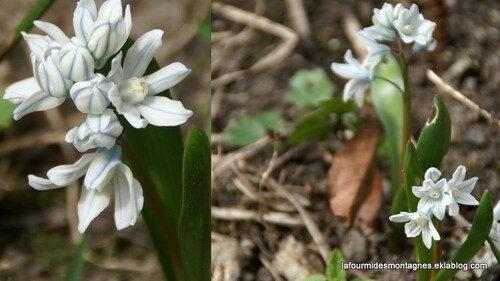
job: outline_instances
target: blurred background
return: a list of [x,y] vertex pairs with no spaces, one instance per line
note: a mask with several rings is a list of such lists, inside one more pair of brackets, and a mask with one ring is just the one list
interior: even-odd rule
[[[74,163],[81,155],[72,147],[64,143],[64,136],[68,129],[78,125],[86,118],[67,102],[54,110],[29,114],[17,122],[3,122],[0,127],[0,280],[59,280],[67,271],[80,236],[76,229],[76,205],[80,191],[78,184],[64,189],[42,192],[37,191],[28,186],[27,175],[32,174],[45,177],[47,170],[57,165]],[[131,4],[132,26],[131,37],[136,39],[149,30],[157,28],[164,30],[163,45],[154,56],[162,67],[177,60],[192,69],[191,75],[171,90],[172,97],[182,101],[185,107],[194,111],[194,115],[182,129],[195,126],[210,131],[210,17],[208,0],[132,0],[124,1],[122,5]],[[119,232],[115,229],[112,208],[107,208],[89,227],[91,235],[90,250],[85,257],[86,263],[81,280],[162,280],[162,274],[147,229],[141,219],[135,226]],[[0,93],[11,83],[33,76],[27,45],[23,40],[0,62]],[[0,0],[0,40],[9,34],[37,1],[31,0],[10,1]],[[77,1],[56,0],[41,20],[57,24],[69,37],[74,35],[72,20]],[[28,32],[42,34],[34,28]],[[104,2],[96,0],[98,7]],[[6,112],[3,108],[1,104],[0,112]]]

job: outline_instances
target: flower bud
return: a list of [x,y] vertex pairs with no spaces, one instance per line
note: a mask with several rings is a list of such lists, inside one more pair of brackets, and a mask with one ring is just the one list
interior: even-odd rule
[[32,54],[33,67],[34,75],[40,88],[45,92],[54,97],[66,97],[68,94],[70,89],[73,84],[73,81],[66,79],[61,72],[59,63],[60,51],[60,46],[51,43],[40,55]]
[[89,80],[75,83],[71,89],[70,95],[78,110],[84,113],[98,114],[102,113],[109,104],[108,93],[115,87],[114,83],[107,81],[103,75],[97,74],[95,77]]
[[93,114],[89,114],[85,122],[81,126],[71,129],[66,135],[65,141],[73,144],[78,151],[83,152],[93,148],[104,147],[109,149],[115,145],[116,139],[122,133],[123,129],[119,122],[117,117],[111,109],[105,109],[103,113],[97,115]]
[[94,60],[91,54],[86,47],[85,43],[81,39],[74,37],[60,49],[59,60],[61,72],[67,79],[75,81],[79,81],[88,80],[94,76]]
[[118,36],[117,31],[113,23],[106,20],[98,20],[93,23],[88,32],[88,37],[87,47],[91,53],[95,60],[111,56],[117,51],[118,45]]

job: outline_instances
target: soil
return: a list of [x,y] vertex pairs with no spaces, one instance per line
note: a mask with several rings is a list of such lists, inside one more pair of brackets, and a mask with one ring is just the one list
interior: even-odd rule
[[[351,229],[344,229],[329,209],[327,174],[334,153],[346,141],[346,130],[333,131],[331,136],[321,141],[311,141],[301,147],[285,145],[281,136],[274,136],[276,141],[214,174],[213,206],[235,210],[253,210],[260,216],[269,211],[278,211],[300,218],[295,207],[274,189],[262,182],[263,175],[273,160],[295,149],[291,156],[268,176],[275,180],[289,192],[303,199],[303,205],[326,239],[329,248],[340,248],[349,262],[415,262],[411,242],[406,243],[402,252],[394,253],[387,250],[389,205],[390,199],[386,191],[384,205],[379,215],[380,223],[373,229],[357,221]],[[331,62],[342,62],[345,51],[353,46],[345,34],[345,18],[352,14],[363,27],[371,24],[372,9],[382,7],[383,1],[372,1],[304,0],[305,8],[312,33],[311,38],[302,38],[288,57],[260,71],[247,71],[235,81],[213,88],[212,109],[213,155],[214,167],[226,157],[246,150],[231,145],[224,141],[222,134],[231,120],[243,116],[252,116],[266,109],[278,110],[291,124],[304,114],[285,101],[284,97],[289,90],[289,79],[297,70],[322,68],[336,85],[335,95],[340,95],[345,82],[330,71]],[[438,53],[417,55],[411,60],[410,73],[413,95],[412,136],[417,138],[431,111],[433,97],[441,92],[425,77],[425,70],[429,68],[447,78],[447,82],[498,119],[500,79],[500,2],[492,0],[477,1],[417,1],[426,18],[430,18],[441,24],[434,36],[439,40]],[[323,272],[320,249],[304,226],[285,226],[258,218],[235,220],[222,215],[213,220],[214,249],[232,243],[239,246],[224,262],[216,257],[220,252],[213,253],[213,280],[301,280],[304,272],[311,274]],[[500,163],[498,152],[500,137],[498,125],[489,122],[454,99],[442,95],[452,119],[452,143],[442,165],[443,174],[449,178],[458,165],[467,166],[467,177],[477,176],[479,180],[473,194],[477,199],[487,188],[491,193],[494,204],[500,200]],[[212,43],[212,61],[223,60],[223,64],[212,73],[213,80],[233,71],[245,70],[279,45],[281,39],[260,31],[254,31],[243,43],[222,51],[223,44]],[[227,1],[219,2],[251,12],[256,9],[255,4],[265,2],[265,7],[259,13],[273,22],[292,27],[290,15],[286,9],[287,1]],[[350,277],[370,277],[379,280],[416,280],[416,272],[409,270],[362,270],[349,272]],[[227,36],[228,41],[249,31],[243,26],[217,13],[212,19],[213,36]],[[498,266],[486,247],[477,261],[490,262],[488,271],[481,272],[466,272],[456,277],[465,280],[493,279],[499,274]],[[443,256],[449,257],[466,234],[457,230],[458,223],[449,220]],[[302,254],[295,255],[289,251],[290,260],[283,266],[279,257],[289,247],[284,243],[294,237],[292,249],[303,248]],[[388,161],[380,160],[376,164],[383,169],[385,187],[389,181]],[[461,215],[472,222],[475,208],[461,208]],[[256,194],[256,199],[244,192],[238,180]],[[305,269],[302,273],[295,273],[296,261]],[[228,279],[223,279],[223,270],[236,274]],[[432,3],[442,3],[442,9],[434,7]]]

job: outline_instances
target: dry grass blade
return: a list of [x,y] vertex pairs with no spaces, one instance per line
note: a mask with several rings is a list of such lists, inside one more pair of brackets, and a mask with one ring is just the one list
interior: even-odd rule
[[300,227],[304,226],[304,222],[299,218],[285,213],[273,212],[263,212],[265,213],[250,210],[234,208],[224,208],[212,206],[211,210],[212,218],[215,219],[233,221],[263,221],[267,223],[286,226],[293,227]]

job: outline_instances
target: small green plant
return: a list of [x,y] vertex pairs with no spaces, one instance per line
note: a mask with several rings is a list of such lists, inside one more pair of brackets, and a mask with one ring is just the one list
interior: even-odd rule
[[[337,249],[334,249],[331,255],[324,275],[322,274],[312,275],[302,280],[303,281],[344,281],[348,280],[347,277],[347,271],[343,268],[343,264],[345,261],[341,251]],[[350,281],[370,281],[374,279],[372,279],[354,278]]]
[[302,69],[298,71],[291,77],[289,82],[291,90],[286,95],[285,100],[300,108],[320,106],[322,102],[330,99],[333,95],[334,87],[332,83],[324,71],[320,68],[311,70]]

